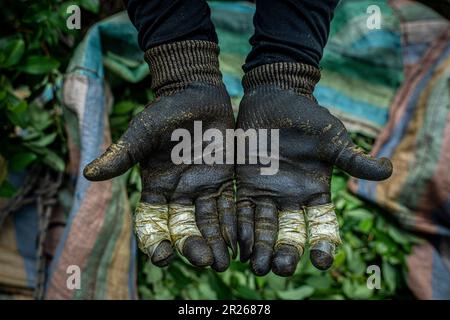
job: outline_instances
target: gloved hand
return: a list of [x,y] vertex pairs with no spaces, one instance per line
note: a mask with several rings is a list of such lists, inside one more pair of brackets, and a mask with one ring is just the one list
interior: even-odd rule
[[236,223],[234,199],[232,186],[234,170],[233,165],[219,164],[206,164],[195,154],[210,142],[202,142],[202,132],[196,141],[188,139],[182,141],[192,144],[187,148],[190,152],[178,154],[186,162],[175,164],[171,155],[174,148],[183,134],[175,136],[176,141],[171,141],[172,135],[175,129],[186,129],[194,139],[194,121],[200,121],[203,131],[212,128],[218,130],[225,136],[225,129],[229,128],[234,129],[234,119],[229,97],[222,82],[218,61],[218,46],[213,42],[192,40],[162,45],[148,50],[145,55],[151,69],[152,85],[157,98],[132,120],[128,129],[117,143],[111,145],[104,154],[85,167],[84,176],[93,181],[109,179],[124,173],[136,163],[140,164],[142,183],[141,201],[134,214],[136,235],[140,249],[151,257],[151,261],[158,266],[166,266],[173,255],[173,246],[195,266],[211,266],[217,271],[223,271],[229,266],[228,244],[236,253]]
[[[265,166],[260,163],[251,165],[248,161],[236,167],[237,194],[238,238],[242,262],[251,259],[251,268],[256,275],[265,275],[272,269],[274,273],[283,276],[292,275],[309,239],[310,251],[310,258],[314,266],[322,270],[329,268],[333,262],[335,249],[340,244],[339,227],[330,196],[330,183],[334,164],[354,177],[371,180],[385,180],[392,174],[392,164],[387,158],[375,159],[365,154],[353,144],[343,124],[326,109],[317,104],[312,94],[315,85],[321,76],[319,70],[311,66],[298,63],[275,63],[257,67],[246,74],[243,80],[245,94],[241,103],[236,128],[249,129],[279,129],[279,157],[272,149],[272,160],[279,159],[279,172],[273,175],[262,175],[260,169]],[[247,158],[254,155],[255,151],[248,150]],[[273,147],[277,148],[275,138]]]

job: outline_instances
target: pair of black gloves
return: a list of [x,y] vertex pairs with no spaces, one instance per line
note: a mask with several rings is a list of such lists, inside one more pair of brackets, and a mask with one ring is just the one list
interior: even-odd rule
[[[239,248],[241,262],[249,260],[252,271],[257,275],[266,275],[270,270],[281,276],[292,276],[308,242],[312,264],[323,271],[332,265],[334,252],[340,243],[339,228],[330,196],[330,185],[333,166],[337,166],[355,177],[372,180],[384,180],[392,174],[392,164],[387,158],[375,159],[365,154],[353,144],[343,124],[326,109],[318,105],[312,94],[315,85],[321,76],[317,68],[301,63],[276,63],[259,66],[246,73],[243,82],[245,92],[236,122],[233,115],[230,99],[223,84],[218,61],[218,46],[214,42],[191,40],[161,45],[147,51],[145,55],[151,71],[152,85],[157,98],[134,118],[125,134],[102,155],[87,166],[84,171],[85,178],[94,181],[105,180],[121,175],[136,164],[140,164],[143,187],[141,201],[134,214],[135,228],[139,246],[157,266],[166,266],[174,255],[174,247],[196,267],[210,266],[217,271],[225,271],[230,263],[229,247],[234,258]],[[251,164],[247,161],[243,164],[175,164],[170,157],[176,142],[171,140],[174,129],[185,128],[194,136],[194,121],[201,121],[203,130],[216,129],[226,136],[225,129],[279,129],[279,155],[279,171],[273,175],[263,175],[260,170],[265,164]],[[200,147],[194,143],[192,149]]]

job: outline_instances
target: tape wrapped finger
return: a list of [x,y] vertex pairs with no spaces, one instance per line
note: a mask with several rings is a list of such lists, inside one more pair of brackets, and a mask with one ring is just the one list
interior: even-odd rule
[[303,254],[307,236],[305,219],[303,210],[285,210],[283,211],[279,211],[278,216],[278,221],[279,225],[278,236],[275,246],[275,249],[277,249],[282,245],[290,245],[296,248],[300,256]]
[[272,265],[272,270],[276,275],[288,277],[293,275],[296,269],[298,263],[304,251],[307,237],[305,217],[303,210],[284,210],[278,212],[278,224],[279,224],[277,240],[275,246],[275,252]]
[[172,241],[172,242],[180,253],[183,253],[183,249],[185,242],[189,237],[193,236],[197,236],[201,237],[201,234],[197,226],[195,218],[195,207],[192,205],[170,204],[169,209],[169,229]]
[[169,214],[167,205],[152,204],[141,202],[138,205],[135,211],[134,220],[134,227],[136,235],[138,239],[138,246],[143,252],[152,257],[159,244],[165,240],[171,242],[168,224],[168,220]]
[[172,242],[175,246],[180,254],[187,258],[192,264],[199,267],[203,267],[212,265],[214,261],[213,255],[206,241],[202,236],[197,226],[195,216],[195,207],[192,205],[170,204],[169,207],[169,222],[168,224]]
[[308,233],[311,252],[310,250],[311,261],[315,267],[321,270],[325,270],[332,266],[334,256],[337,246],[341,244],[341,241],[339,233],[339,226],[335,212],[334,205],[330,203],[331,204],[327,204],[308,207],[305,209],[309,232]]
[[341,245],[341,241],[339,233],[339,226],[335,212],[334,205],[330,203],[328,204],[306,207],[306,214],[308,222],[309,234],[309,241],[311,246],[321,241],[326,241],[331,243],[336,246]]

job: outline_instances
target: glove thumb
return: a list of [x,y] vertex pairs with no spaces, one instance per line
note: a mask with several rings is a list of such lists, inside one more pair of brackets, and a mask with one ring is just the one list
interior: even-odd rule
[[88,164],[83,170],[83,174],[86,179],[93,181],[100,181],[110,179],[120,175],[124,173],[136,163],[133,159],[129,150],[129,144],[120,139],[117,143],[114,143],[108,147],[106,151],[100,156]]
[[364,152],[363,150],[356,146],[350,141],[342,150],[335,161],[335,163],[338,167],[354,177],[368,180],[379,181],[387,179],[391,176],[393,169],[391,161],[387,158],[374,158]]

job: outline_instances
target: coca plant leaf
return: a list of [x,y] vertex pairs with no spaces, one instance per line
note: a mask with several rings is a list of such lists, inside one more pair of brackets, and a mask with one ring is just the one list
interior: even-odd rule
[[45,147],[49,145],[54,142],[57,136],[57,132],[52,132],[54,133],[49,134],[38,139],[27,142],[27,146],[28,145],[35,147]]
[[22,152],[13,155],[10,160],[10,168],[12,171],[19,172],[23,170],[33,162],[37,159],[37,155],[31,152]]
[[17,64],[21,59],[25,51],[25,42],[21,37],[13,36],[12,37],[8,37],[0,39],[0,68],[9,68]]
[[93,13],[98,13],[100,8],[100,5],[99,0],[80,0],[80,6],[84,9]]
[[22,71],[26,73],[35,75],[46,74],[60,67],[60,62],[53,58],[45,56],[29,56],[19,68]]
[[277,292],[278,297],[285,300],[302,300],[312,296],[315,290],[315,288],[311,286],[305,285],[298,288],[284,291],[281,291]]
[[43,162],[55,170],[60,172],[64,171],[65,167],[65,163],[63,159],[54,152],[48,149],[47,149],[44,156]]

